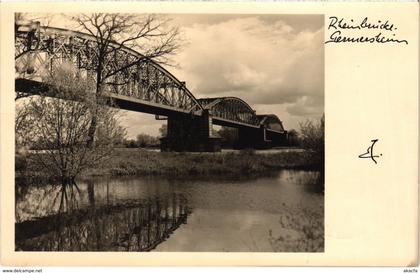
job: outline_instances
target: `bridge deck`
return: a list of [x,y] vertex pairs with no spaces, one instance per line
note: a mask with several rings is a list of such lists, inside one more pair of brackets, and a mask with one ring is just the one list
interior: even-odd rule
[[[110,98],[109,104],[120,109],[162,116],[167,116],[183,114],[184,115],[193,115],[200,116],[202,115],[202,111],[191,112],[181,108],[164,105],[157,103],[114,93],[110,93],[103,97]],[[17,78],[15,81],[15,91],[38,95],[49,91],[49,86],[41,82],[27,79]],[[261,127],[258,125],[254,125],[236,121],[222,118],[220,117],[212,116],[213,124],[223,126],[238,128],[252,128],[257,129]],[[265,129],[274,133],[282,134],[282,132],[271,129]]]

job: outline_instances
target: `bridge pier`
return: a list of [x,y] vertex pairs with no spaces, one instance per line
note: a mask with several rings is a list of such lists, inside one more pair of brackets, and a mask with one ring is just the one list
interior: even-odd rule
[[272,132],[271,131],[267,131],[267,135],[266,133],[267,138],[271,140],[272,146],[273,147],[288,146],[288,138],[287,131],[285,131],[282,133],[281,134]]
[[267,149],[272,147],[272,142],[271,140],[267,138],[267,133],[266,129],[262,126],[261,127],[256,129],[254,128],[239,128],[238,131],[238,138],[237,147],[235,148],[241,149],[245,149],[249,148],[256,149]]
[[180,152],[184,151],[195,152],[221,152],[221,138],[213,135],[212,130],[212,119],[207,110],[201,116],[189,115],[174,115],[168,117],[167,130],[167,136],[161,139],[161,151],[175,151]]

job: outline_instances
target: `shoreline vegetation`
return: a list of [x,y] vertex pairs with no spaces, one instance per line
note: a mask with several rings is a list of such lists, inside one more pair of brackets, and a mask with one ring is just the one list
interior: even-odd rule
[[[102,164],[87,169],[78,176],[83,179],[92,177],[105,176],[169,176],[173,177],[192,176],[210,177],[221,176],[235,178],[261,176],[268,176],[274,172],[283,169],[318,170],[324,169],[316,161],[309,152],[302,150],[292,149],[270,153],[259,153],[254,150],[242,150],[233,152],[211,153],[195,153],[161,152],[151,151],[144,149],[116,149],[108,159],[104,160]],[[43,166],[40,166],[34,158],[36,156],[43,156],[29,153],[25,155],[16,156],[16,177],[17,181],[25,180],[30,181],[50,180],[43,170]]]

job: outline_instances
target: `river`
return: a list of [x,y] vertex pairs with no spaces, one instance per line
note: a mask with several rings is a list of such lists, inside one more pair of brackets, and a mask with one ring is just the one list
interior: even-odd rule
[[312,171],[284,170],[271,177],[226,180],[219,178],[208,178],[202,179],[187,177],[181,178],[136,177],[122,178],[108,177],[77,181],[77,187],[51,186],[16,188],[16,251],[173,251],[240,252],[244,251],[263,252],[283,251],[292,252],[318,252],[324,250],[324,195],[319,186],[320,173]]

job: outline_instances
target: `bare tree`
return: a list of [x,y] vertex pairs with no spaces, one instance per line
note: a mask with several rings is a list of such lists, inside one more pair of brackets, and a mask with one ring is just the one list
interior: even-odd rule
[[[116,75],[123,70],[135,65],[140,61],[147,59],[151,59],[162,64],[171,64],[170,57],[180,48],[181,42],[178,27],[167,27],[168,20],[154,15],[117,14],[103,13],[96,13],[94,14],[82,14],[71,18],[78,24],[81,31],[90,34],[96,38],[96,44],[94,50],[96,62],[95,66],[96,80],[95,88],[97,97],[100,97],[108,79]],[[113,59],[114,53],[124,47],[128,47],[138,51],[143,55],[129,63],[116,64]],[[97,115],[93,115],[89,129],[90,140],[89,145],[93,147],[97,125]],[[110,46],[110,44],[115,44],[118,46]],[[113,61],[113,65],[109,64]]]
[[33,130],[32,132],[33,118],[27,106],[24,103],[19,105],[18,104],[16,105],[15,122],[15,144],[17,148],[24,147],[28,145],[30,140],[33,139]]
[[[51,176],[59,178],[63,184],[76,186],[75,179],[81,172],[87,168],[100,163],[104,159],[111,155],[115,141],[120,138],[123,131],[118,125],[115,116],[116,110],[97,102],[96,96],[88,91],[95,83],[80,75],[72,65],[62,64],[54,70],[54,74],[47,76],[44,80],[51,88],[50,92],[58,94],[59,99],[48,97],[48,94],[32,97],[25,107],[26,112],[31,121],[30,134],[24,134],[31,139],[32,148],[39,151],[32,155],[37,163]],[[89,137],[89,124],[95,114],[97,121],[97,133],[95,137],[96,147],[88,147]]]

